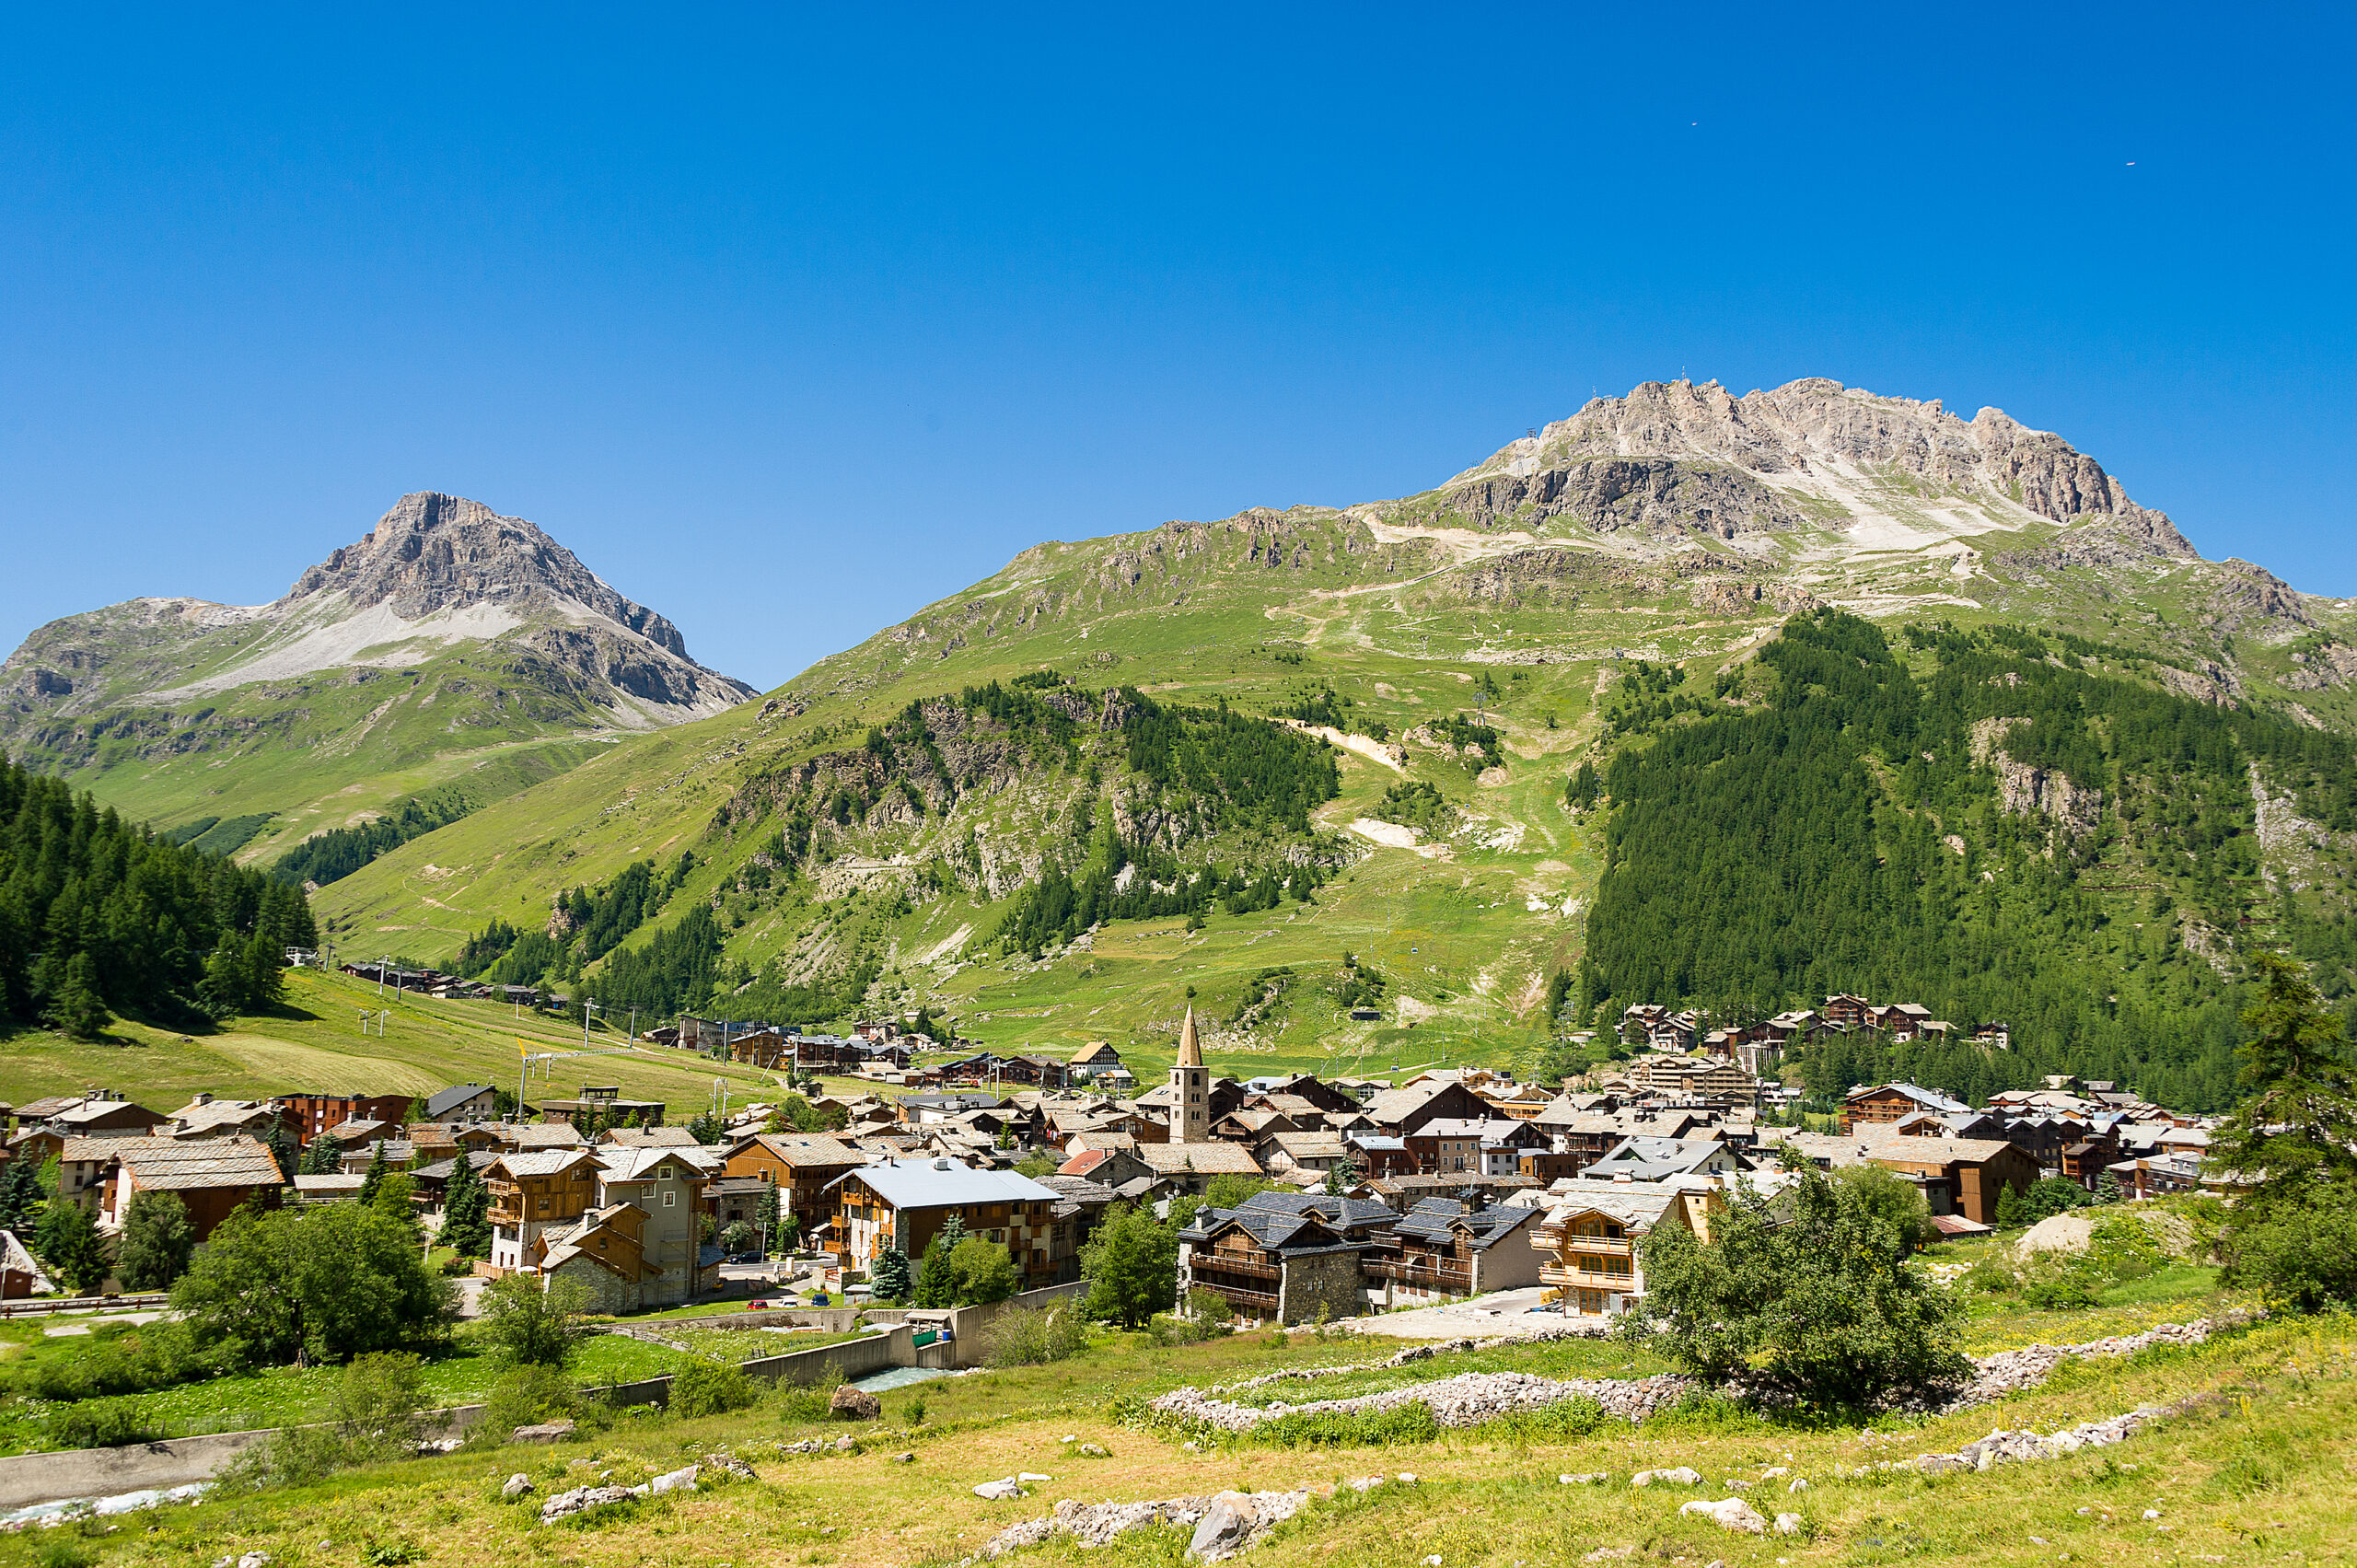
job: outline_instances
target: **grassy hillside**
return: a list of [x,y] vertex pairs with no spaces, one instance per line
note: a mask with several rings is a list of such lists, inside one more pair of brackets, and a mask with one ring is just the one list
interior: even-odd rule
[[[108,1086],[158,1110],[173,1109],[199,1092],[245,1099],[288,1092],[427,1094],[468,1081],[515,1088],[522,1039],[536,1052],[580,1049],[581,1032],[554,1020],[489,1003],[445,1002],[378,992],[377,986],[338,974],[296,970],[287,976],[287,1006],[277,1014],[234,1018],[218,1033],[190,1037],[119,1019],[100,1042],[81,1042],[35,1029],[0,1039],[0,1098],[15,1104],[51,1095]],[[557,1062],[531,1081],[531,1094],[575,1095],[583,1083],[619,1085],[626,1097],[663,1101],[681,1120],[711,1106],[714,1078],[726,1079],[735,1100],[774,1098],[774,1076],[644,1045],[623,1054]],[[622,1046],[621,1031],[597,1023],[590,1033],[593,1049]],[[379,1037],[375,1014],[389,1013]],[[361,1033],[362,1012],[369,1013],[368,1033]]]

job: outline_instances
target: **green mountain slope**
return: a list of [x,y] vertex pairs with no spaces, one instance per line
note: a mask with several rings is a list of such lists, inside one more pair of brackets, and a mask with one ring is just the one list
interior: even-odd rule
[[[825,984],[831,1006],[858,981],[869,1007],[946,1007],[981,1039],[1044,1048],[1104,1037],[1147,1048],[1169,1038],[1190,993],[1217,1025],[1210,1049],[1237,1066],[1423,1063],[1504,1039],[1532,1050],[1545,1038],[1550,976],[1580,968],[1603,875],[1597,833],[1612,817],[1574,808],[1565,780],[1748,686],[1785,616],[1832,605],[1887,624],[2028,625],[2082,639],[2049,653],[2197,712],[2223,703],[2290,730],[2346,733],[2356,715],[2351,603],[2300,595],[2247,563],[2208,563],[2088,458],[1988,410],[1968,423],[1927,405],[1808,382],[1740,399],[1680,382],[1602,401],[1421,495],[1342,508],[1263,512],[1024,552],[1004,572],[816,665],[760,704],[620,745],[578,769],[402,847],[319,897],[348,941],[444,958],[493,919],[545,932],[557,896],[691,851],[697,864],[653,924],[668,929],[696,906],[712,912],[744,1000]],[[1306,902],[1275,910],[1114,919],[1070,947],[1004,944],[1049,861],[1077,887],[1089,860],[1044,772],[970,807],[981,842],[1027,842],[1018,876],[939,881],[935,839],[830,842],[784,896],[737,813],[749,788],[849,749],[917,703],[1048,670],[1089,692],[1128,687],[1155,703],[1274,717],[1332,743],[1337,795],[1309,812],[1309,842],[1348,844],[1351,859]],[[2340,843],[2327,830],[2305,854],[2319,908],[2338,899]],[[1845,985],[1826,970],[1779,971],[1780,983],[1852,990],[1913,978],[1868,967]],[[2263,812],[2249,789],[2205,809],[2255,836]],[[1381,980],[1379,1017],[1348,1016],[1366,975]]]
[[272,860],[316,832],[363,824],[411,794],[450,784],[463,801],[494,798],[566,770],[618,738],[720,712],[750,691],[694,664],[668,620],[621,597],[534,525],[451,496],[407,495],[364,539],[308,571],[279,601],[252,608],[168,598],[139,598],[41,627],[0,668],[0,749],[159,826],[262,819],[234,849],[246,861]]

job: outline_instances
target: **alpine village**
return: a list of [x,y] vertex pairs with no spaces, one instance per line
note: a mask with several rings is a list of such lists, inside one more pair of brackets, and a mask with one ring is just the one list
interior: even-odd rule
[[1420,494],[1049,544],[764,693],[696,663],[668,619],[621,596],[536,524],[447,494],[412,494],[269,605],[141,598],[41,626],[0,668],[0,1551],[38,1565],[978,1564],[985,1562],[1509,1563],[2345,1561],[2356,1525],[2357,1078],[2357,602],[2304,595],[2252,563],[2212,560],[2061,436],[1816,379],[1748,394],[1679,379],[1595,400]]

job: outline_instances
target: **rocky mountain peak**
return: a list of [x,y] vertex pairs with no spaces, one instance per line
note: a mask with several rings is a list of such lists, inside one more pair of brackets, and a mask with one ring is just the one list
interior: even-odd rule
[[519,517],[503,516],[474,500],[431,492],[404,494],[360,541],[340,548],[304,574],[272,609],[292,610],[330,594],[342,593],[354,610],[386,605],[403,621],[414,621],[444,610],[494,604],[519,613],[536,610],[584,610],[629,629],[673,655],[687,657],[684,638],[667,618],[620,595],[537,525]]
[[1815,477],[1836,481],[1891,474],[1956,495],[2011,503],[2051,522],[2119,521],[2155,552],[2192,559],[2196,553],[2165,515],[2139,506],[2100,464],[2050,433],[2029,429],[1995,408],[1984,408],[1968,422],[1946,412],[1941,402],[1882,396],[1818,377],[1736,397],[1715,382],[1647,382],[1622,397],[1596,397],[1573,415],[1508,446],[1451,482],[1454,486],[1501,476],[1526,478],[1603,459],[1656,459],[1722,464],[1787,482]]

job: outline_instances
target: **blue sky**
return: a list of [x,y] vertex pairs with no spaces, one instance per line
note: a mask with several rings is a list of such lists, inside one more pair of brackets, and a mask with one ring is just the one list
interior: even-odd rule
[[1805,376],[2011,413],[2089,450],[2211,554],[2255,558],[2307,591],[2355,595],[2349,8],[1794,7],[1235,7],[753,10],[652,18],[653,8],[17,8],[0,72],[0,647],[48,619],[143,593],[263,601],[411,489],[445,489],[540,521],[620,589],[673,617],[700,658],[764,687],[996,568],[1025,545],[1298,502],[1341,504],[1420,491],[1590,396],[1684,373],[1743,390]]

